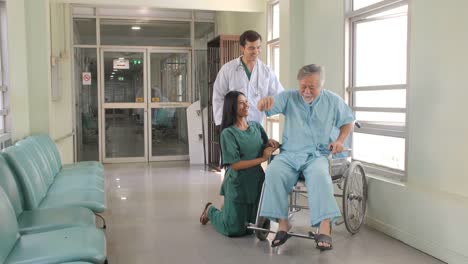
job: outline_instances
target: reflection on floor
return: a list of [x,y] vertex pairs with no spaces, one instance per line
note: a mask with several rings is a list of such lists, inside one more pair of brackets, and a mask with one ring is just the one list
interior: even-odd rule
[[81,161],[94,161],[99,160],[99,150],[98,143],[96,140],[95,142],[85,143],[87,144],[82,144],[79,155],[78,160]]
[[177,155],[188,155],[188,143],[182,141],[176,138],[166,138],[161,140],[157,139],[154,139],[152,145],[152,155],[155,156]]
[[203,166],[191,166],[185,162],[111,164],[105,166],[108,211],[104,214],[108,222],[107,235],[109,262],[114,264],[161,263],[229,264],[248,263],[370,263],[442,263],[437,260],[394,239],[369,228],[364,227],[358,234],[351,236],[342,225],[333,229],[334,249],[328,252],[321,252],[315,249],[313,241],[296,238],[292,238],[283,246],[274,251],[267,242],[260,242],[253,236],[238,238],[227,238],[217,233],[210,225],[201,226],[198,219],[205,201],[213,201],[218,204],[222,201],[218,195],[221,182],[221,175],[205,170]]
[[127,115],[122,118],[106,118],[106,142],[105,146],[106,152],[106,157],[110,158],[123,157],[144,157],[144,125],[137,119],[131,118]]

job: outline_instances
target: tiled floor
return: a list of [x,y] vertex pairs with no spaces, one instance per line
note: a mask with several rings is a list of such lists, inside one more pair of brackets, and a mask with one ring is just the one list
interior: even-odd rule
[[[443,263],[398,241],[369,228],[364,227],[358,234],[351,236],[343,225],[333,228],[334,247],[332,251],[324,252],[316,251],[314,241],[297,238],[292,238],[283,246],[276,250],[271,249],[268,242],[260,242],[253,236],[238,238],[227,238],[217,233],[210,225],[202,226],[197,222],[203,206],[209,200],[218,204],[222,201],[218,194],[222,175],[205,170],[203,166],[192,166],[184,162],[166,162],[164,163],[118,164],[106,165],[106,181],[108,210],[104,215],[107,221],[108,260],[113,264],[146,263],[193,263],[197,264],[280,263],[400,263]],[[296,216],[296,229],[301,230],[301,219],[305,219],[305,214]]]

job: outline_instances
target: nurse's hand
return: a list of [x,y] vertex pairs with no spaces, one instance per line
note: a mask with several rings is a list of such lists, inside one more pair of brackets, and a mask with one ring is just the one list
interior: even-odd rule
[[332,143],[328,147],[332,154],[340,153],[343,152],[344,148],[343,143],[339,141],[336,141]]
[[269,159],[274,151],[275,151],[275,148],[270,147],[266,147],[263,151],[263,153],[262,157],[265,161]]
[[266,97],[261,98],[257,104],[257,109],[260,111],[270,110],[272,107],[274,103],[274,98],[270,96]]

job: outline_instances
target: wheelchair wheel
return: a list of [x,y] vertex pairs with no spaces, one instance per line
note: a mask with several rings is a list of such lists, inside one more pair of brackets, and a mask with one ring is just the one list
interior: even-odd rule
[[366,210],[367,198],[367,183],[364,170],[362,166],[359,162],[351,162],[350,166],[348,170],[344,181],[343,192],[343,197],[342,201],[343,205],[343,216],[346,228],[352,234],[356,234],[359,230],[364,220]]
[[[266,218],[262,217],[259,217],[257,224],[257,227],[267,229],[269,230],[270,228],[270,220]],[[255,234],[258,239],[262,241],[266,240],[269,233],[269,232],[255,230]]]

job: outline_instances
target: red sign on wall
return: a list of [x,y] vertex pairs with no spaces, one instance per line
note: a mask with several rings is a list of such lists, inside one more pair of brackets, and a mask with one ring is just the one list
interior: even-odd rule
[[83,72],[82,75],[82,84],[85,85],[90,85],[92,84],[91,77],[91,72]]

